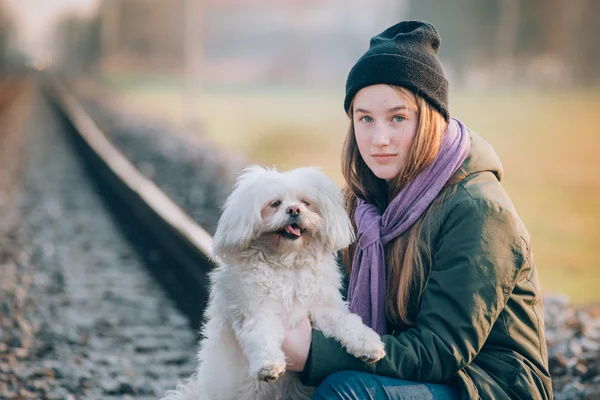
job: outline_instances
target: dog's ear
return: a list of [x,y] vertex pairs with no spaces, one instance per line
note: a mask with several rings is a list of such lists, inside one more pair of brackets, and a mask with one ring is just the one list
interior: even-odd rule
[[247,248],[251,241],[259,230],[262,223],[261,214],[261,206],[257,204],[258,198],[255,193],[259,181],[268,171],[262,167],[256,166],[246,168],[238,178],[232,192],[226,201],[213,240],[213,257],[217,259],[224,259],[229,255]]
[[351,223],[351,222],[343,205],[343,201],[336,187],[336,192],[331,193],[327,190],[326,194],[329,199],[330,200],[325,202],[325,213],[324,217],[325,221],[326,239],[326,245],[331,251],[336,252],[348,246],[354,241],[355,237]]
[[347,247],[354,241],[355,237],[352,225],[344,206],[343,198],[340,191],[332,180],[317,167],[307,167],[297,169],[311,178],[311,182],[316,185],[317,193],[322,209],[322,214],[325,224],[325,244],[328,250],[334,252]]

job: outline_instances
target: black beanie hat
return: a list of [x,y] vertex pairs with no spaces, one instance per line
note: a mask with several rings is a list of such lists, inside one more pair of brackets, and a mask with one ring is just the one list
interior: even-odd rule
[[386,84],[406,87],[418,95],[424,98],[449,121],[448,98],[448,83],[438,56],[441,39],[437,31],[433,25],[420,21],[402,21],[371,39],[369,49],[357,62],[350,71],[346,84],[346,94],[344,102],[344,107],[347,114],[352,100],[360,89],[374,84]]

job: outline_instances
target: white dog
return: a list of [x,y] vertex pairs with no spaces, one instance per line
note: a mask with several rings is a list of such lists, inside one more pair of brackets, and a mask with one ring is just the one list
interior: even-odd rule
[[198,355],[199,365],[195,374],[166,395],[165,399],[193,400],[274,399],[309,399],[314,389],[301,385],[297,374],[290,372],[284,375],[287,361],[281,348],[286,330],[297,325],[301,318],[308,315],[313,325],[327,336],[336,338],[351,354],[368,362],[374,362],[385,356],[384,345],[377,333],[365,326],[357,315],[350,313],[340,294],[341,276],[335,261],[335,253],[350,244],[353,239],[352,227],[343,206],[341,195],[334,182],[316,168],[301,168],[283,173],[252,166],[241,175],[225,205],[214,239],[213,256],[222,263],[211,273],[211,288]]

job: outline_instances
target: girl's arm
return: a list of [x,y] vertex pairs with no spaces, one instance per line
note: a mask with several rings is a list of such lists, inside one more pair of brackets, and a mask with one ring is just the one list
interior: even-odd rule
[[313,330],[309,352],[302,375],[303,383],[313,386],[317,385],[330,374],[342,370],[356,370],[408,380],[427,382],[442,382],[452,377],[475,358],[486,340],[494,323],[505,305],[517,281],[517,275],[524,262],[524,243],[521,238],[518,223],[512,211],[501,207],[497,203],[484,199],[470,198],[454,207],[445,220],[433,256],[433,268],[422,297],[415,327],[395,337],[388,335],[381,337],[386,346],[387,356],[375,364],[367,364],[349,355],[334,339],[325,337],[318,331]]

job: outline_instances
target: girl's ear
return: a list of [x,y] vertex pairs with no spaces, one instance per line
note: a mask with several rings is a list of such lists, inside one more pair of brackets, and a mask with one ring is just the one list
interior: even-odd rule
[[213,240],[213,257],[216,259],[226,259],[228,255],[241,251],[246,249],[254,237],[259,234],[259,231],[262,224],[261,211],[261,207],[258,203],[258,197],[254,192],[258,182],[268,171],[262,167],[254,166],[244,170],[244,171],[238,178],[232,192],[226,201]]

